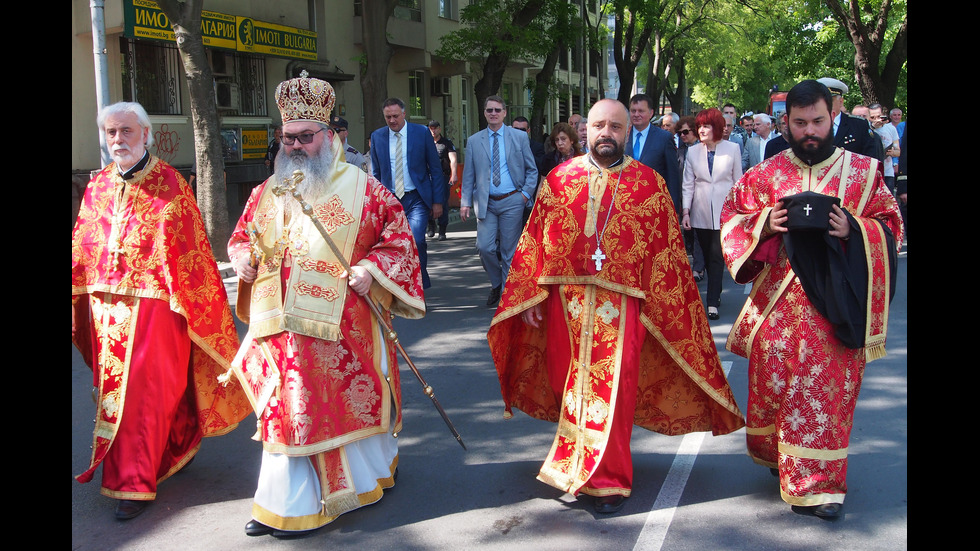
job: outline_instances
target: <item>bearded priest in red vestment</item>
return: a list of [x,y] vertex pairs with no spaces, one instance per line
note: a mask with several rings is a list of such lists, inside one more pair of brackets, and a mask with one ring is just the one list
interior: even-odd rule
[[507,418],[515,406],[531,416],[558,423],[557,437],[537,478],[567,493],[593,495],[597,513],[613,513],[621,509],[632,488],[631,434],[633,425],[673,436],[701,430],[726,435],[745,424],[723,372],[687,258],[673,204],[661,175],[622,153],[630,125],[627,110],[615,100],[599,100],[588,114],[589,155],[575,158],[554,170],[541,190],[518,248],[488,338],[501,385]]
[[[737,283],[754,282],[752,291],[730,334],[727,348],[749,359],[748,450],[752,459],[778,473],[782,498],[798,512],[833,519],[840,517],[846,492],[847,456],[854,411],[866,362],[884,356],[889,301],[894,291],[897,247],[902,230],[898,206],[883,181],[875,159],[834,148],[830,91],[815,80],[797,84],[787,95],[788,140],[792,148],[766,160],[747,172],[731,191],[721,213],[723,254]],[[831,204],[818,220],[816,207],[829,199]],[[800,192],[815,192],[797,201]]]
[[[335,95],[328,82],[303,76],[280,83],[275,94],[283,120],[283,136],[274,176],[253,191],[229,243],[229,252],[243,285],[239,294],[238,316],[251,325],[232,368],[249,395],[258,420],[258,437],[263,441],[262,463],[250,521],[244,531],[251,536],[290,537],[321,527],[343,513],[380,500],[384,489],[393,487],[398,462],[396,434],[400,429],[400,384],[394,349],[386,340],[366,301],[375,300],[384,312],[419,319],[425,312],[418,252],[401,203],[375,179],[346,161],[341,141],[328,126]],[[280,187],[297,170],[305,175],[295,188],[313,208],[305,214],[297,199]],[[315,215],[352,267],[347,274],[311,220]]]
[[244,394],[237,385],[220,385],[217,377],[227,371],[239,343],[228,301],[193,193],[177,171],[145,149],[152,141],[151,123],[142,105],[122,102],[102,109],[98,121],[114,161],[89,182],[81,206],[72,239],[72,340],[92,368],[97,397],[93,452],[89,469],[76,478],[82,482],[90,481],[96,468],[102,464],[102,494],[119,500],[115,514],[121,521],[137,516],[156,495],[157,484],[185,466],[197,453],[202,437],[227,433],[250,411]]

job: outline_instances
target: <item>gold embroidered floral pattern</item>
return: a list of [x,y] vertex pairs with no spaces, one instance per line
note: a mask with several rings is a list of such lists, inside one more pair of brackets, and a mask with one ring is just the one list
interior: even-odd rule
[[337,299],[339,295],[338,291],[332,287],[323,287],[303,281],[298,281],[294,287],[297,293],[301,295],[308,295],[319,298],[322,298],[328,301],[333,301]]
[[[246,396],[237,385],[220,386],[216,376],[225,372],[238,347],[237,333],[228,308],[227,299],[192,191],[177,171],[152,155],[145,168],[130,180],[122,181],[115,164],[109,165],[90,182],[80,205],[78,221],[72,235],[72,284],[73,304],[93,304],[75,319],[78,329],[74,342],[90,365],[101,370],[96,378],[118,378],[120,385],[125,385],[125,355],[118,352],[103,355],[101,361],[86,341],[94,337],[115,342],[125,331],[105,325],[102,319],[110,309],[121,321],[120,301],[137,296],[147,300],[159,300],[185,319],[190,340],[193,387],[199,422],[205,436],[220,434],[234,427],[250,410]],[[90,469],[78,479],[91,478],[115,432],[109,425],[98,422],[96,428],[97,443]],[[120,402],[125,394],[124,386],[114,389],[104,386],[99,407],[116,415],[125,408]],[[106,305],[97,305],[91,298],[108,295],[114,297]],[[99,320],[90,317],[98,310]],[[134,395],[129,400],[143,399]]]
[[338,227],[351,224],[355,221],[354,217],[343,208],[343,203],[339,196],[333,195],[326,203],[322,203],[314,206],[314,214],[320,221],[330,234],[334,233]]
[[315,260],[311,258],[305,257],[296,262],[303,270],[321,273],[330,275],[334,277],[339,277],[343,274],[344,270],[342,266],[339,262],[332,262],[320,260]]
[[619,316],[619,312],[610,301],[605,301],[596,313],[602,320],[605,324],[610,324],[612,320]]
[[375,407],[380,397],[374,390],[374,381],[366,374],[356,375],[351,383],[350,387],[345,391],[344,396],[353,415],[358,419],[365,424],[372,424],[376,419],[374,412]]
[[[723,253],[738,283],[754,281],[752,292],[729,337],[728,349],[749,359],[749,394],[747,443],[750,455],[758,463],[779,468],[782,498],[793,505],[815,505],[843,499],[846,489],[847,451],[854,410],[866,358],[866,349],[848,349],[834,336],[835,328],[812,304],[788,261],[785,246],[778,235],[761,241],[761,233],[772,207],[783,197],[809,190],[841,198],[841,206],[853,214],[862,231],[852,229],[851,246],[863,242],[870,272],[884,276],[887,271],[875,260],[886,256],[883,223],[899,241],[902,229],[897,204],[872,166],[873,159],[837,150],[829,159],[811,168],[789,152],[766,160],[733,187],[722,209]],[[887,299],[875,300],[874,295],[885,297],[884,287],[869,281],[869,321],[880,328],[881,341],[867,346],[884,345],[884,328],[879,325],[887,311]]]

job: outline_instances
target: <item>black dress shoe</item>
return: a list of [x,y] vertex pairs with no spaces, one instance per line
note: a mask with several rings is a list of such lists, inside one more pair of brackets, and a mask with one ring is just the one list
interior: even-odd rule
[[148,501],[127,500],[119,500],[115,512],[116,519],[121,520],[128,520],[140,515],[144,511],[148,504]]
[[254,537],[271,534],[275,531],[273,528],[263,524],[253,519],[248,522],[245,527],[245,535]]
[[836,503],[828,503],[816,506],[792,506],[792,510],[799,514],[816,516],[823,519],[832,521],[837,520],[842,516],[843,505]]
[[487,306],[492,306],[496,305],[499,301],[501,297],[501,288],[500,286],[494,287],[491,291],[487,300]]
[[295,539],[304,537],[310,535],[318,529],[311,529],[309,530],[290,531],[280,530],[273,530],[271,533],[272,537],[279,539]]
[[842,504],[836,503],[828,503],[817,506],[813,508],[813,513],[815,516],[829,520],[836,520],[841,516],[842,508]]
[[624,505],[627,498],[621,495],[611,495],[594,498],[594,506],[596,513],[603,514],[611,514],[620,511]]

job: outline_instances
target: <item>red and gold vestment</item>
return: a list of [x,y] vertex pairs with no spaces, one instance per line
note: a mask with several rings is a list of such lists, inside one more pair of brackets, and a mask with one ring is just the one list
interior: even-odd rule
[[[702,430],[724,435],[744,425],[722,369],[698,292],[692,277],[673,205],[662,178],[651,169],[628,157],[618,166],[603,170],[591,164],[588,156],[580,156],[553,171],[539,193],[531,218],[518,246],[501,301],[488,334],[508,417],[515,407],[536,418],[559,423],[556,439],[538,478],[561,490],[598,496],[630,493],[632,476],[629,441],[632,424],[671,436]],[[523,323],[521,313],[540,304],[545,318],[539,329]]]
[[156,484],[180,469],[198,452],[201,437],[225,434],[250,412],[246,396],[236,385],[220,386],[217,377],[227,371],[239,343],[224,289],[192,190],[176,170],[152,156],[145,167],[128,180],[122,180],[114,163],[108,166],[89,183],[80,208],[72,243],[72,300],[75,331],[73,341],[92,370],[98,393],[93,453],[89,469],[76,478],[87,483],[98,465],[104,461],[102,494],[119,499],[149,500],[155,498]]
[[[866,362],[884,356],[890,286],[889,248],[901,239],[901,221],[897,204],[885,186],[874,159],[837,149],[829,159],[810,167],[788,149],[751,169],[732,189],[721,212],[723,253],[737,283],[755,282],[750,295],[729,336],[727,349],[749,359],[749,394],[747,436],[749,455],[758,463],[779,469],[782,498],[791,505],[808,506],[843,502],[846,491],[847,452],[854,411]],[[782,236],[763,235],[773,207],[781,198],[809,190],[840,198],[842,206],[857,222],[844,246],[864,246],[867,280],[867,323],[864,348],[846,348],[835,335],[835,326],[814,307],[789,262]]]
[[[309,456],[320,483],[322,508],[318,513],[290,516],[254,503],[252,517],[264,524],[287,530],[304,530],[322,526],[343,513],[379,499],[383,488],[391,487],[397,456],[369,492],[356,492],[345,446],[400,430],[400,386],[394,348],[389,347],[364,298],[351,291],[342,275],[344,270],[294,198],[273,193],[272,179],[253,191],[228,246],[232,260],[252,254],[259,272],[253,284],[241,288],[238,315],[250,323],[249,333],[233,366],[258,418],[259,431],[265,452],[295,457]],[[421,318],[425,310],[417,248],[400,202],[375,179],[347,163],[334,162],[331,180],[319,197],[304,197],[351,265],[366,267],[374,279],[370,295],[387,312],[410,318]]]

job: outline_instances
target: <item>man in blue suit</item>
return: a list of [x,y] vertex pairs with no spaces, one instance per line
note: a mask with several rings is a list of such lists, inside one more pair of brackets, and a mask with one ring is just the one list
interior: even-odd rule
[[446,199],[447,189],[444,183],[440,160],[430,133],[425,126],[406,122],[405,102],[397,98],[389,98],[384,102],[383,109],[387,127],[378,129],[371,134],[371,148],[370,152],[373,175],[401,200],[418,248],[424,289],[430,287],[430,279],[426,269],[427,261],[426,229],[429,216],[436,218],[441,216]]
[[638,94],[631,97],[629,110],[632,127],[626,146],[625,154],[653,169],[664,178],[676,211],[681,206],[681,178],[677,155],[676,146],[671,133],[650,124],[654,114],[652,98],[645,94]]
[[465,221],[473,212],[477,219],[477,245],[483,265],[488,274],[492,288],[486,305],[493,306],[498,302],[523,228],[523,215],[525,204],[534,197],[538,179],[538,173],[527,133],[503,125],[507,113],[504,101],[500,96],[489,96],[485,102],[485,115],[488,127],[472,135],[467,141],[465,162],[462,182],[460,216]]

